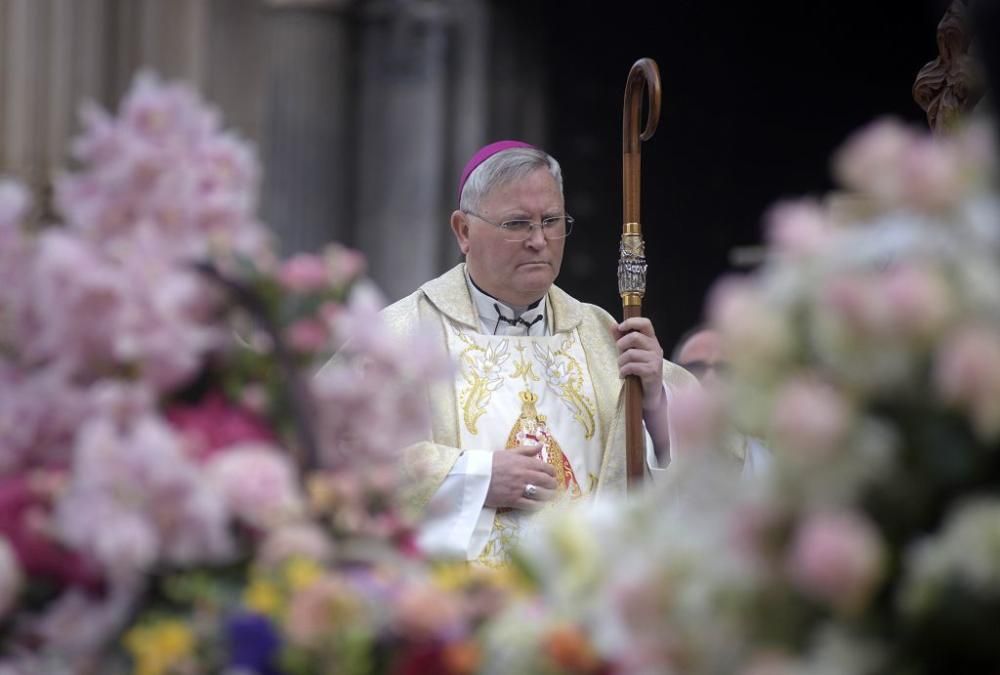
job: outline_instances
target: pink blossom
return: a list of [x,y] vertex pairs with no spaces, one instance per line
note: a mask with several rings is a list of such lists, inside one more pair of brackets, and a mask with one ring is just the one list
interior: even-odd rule
[[239,405],[246,410],[255,415],[262,416],[266,415],[268,411],[270,403],[270,396],[265,386],[258,383],[249,383],[242,388],[239,395]]
[[322,529],[314,524],[302,522],[285,525],[270,530],[258,550],[256,562],[267,568],[276,568],[292,558],[302,558],[322,563],[329,562],[334,551],[331,539]]
[[329,325],[333,326],[337,325],[341,313],[345,311],[344,307],[340,303],[329,301],[321,304],[317,313],[320,318]]
[[901,168],[907,153],[917,138],[915,133],[896,119],[882,119],[855,133],[838,151],[834,157],[834,172],[844,186],[874,196],[890,203],[898,203],[902,198],[904,191],[904,179]]
[[160,254],[164,260],[185,261],[210,257],[224,262],[233,253],[255,260],[269,257],[270,240],[254,216],[260,172],[252,149],[234,136],[221,131],[218,114],[203,104],[193,90],[184,85],[165,85],[149,74],[139,76],[127,94],[117,117],[111,117],[93,105],[83,111],[84,133],[74,141],[74,154],[83,166],[80,171],[60,177],[56,184],[56,204],[71,229],[104,246],[115,246],[130,239],[142,228],[152,228],[163,235]]
[[805,593],[832,606],[839,611],[850,612],[860,611],[871,596],[882,576],[884,557],[882,540],[877,530],[863,515],[850,512],[821,512],[812,515],[798,527],[787,561],[787,571],[792,582]]
[[855,274],[844,274],[828,279],[820,291],[819,303],[822,310],[842,320],[848,330],[859,337],[874,337],[885,338],[893,335],[892,315],[887,305],[887,297],[877,280],[865,275]]
[[195,91],[185,84],[162,85],[155,76],[148,72],[142,72],[136,79],[121,105],[121,121],[123,126],[138,137],[153,144],[188,143],[201,140],[219,128],[219,114],[214,110],[201,106]]
[[379,312],[386,305],[381,294],[373,285],[359,284],[353,289],[346,305],[338,312],[334,313],[336,321],[333,326],[335,339],[338,344],[350,343],[350,350],[363,350],[367,354],[382,355],[391,359],[398,351],[397,336],[386,328]]
[[968,173],[974,176],[989,175],[994,168],[995,162],[996,135],[992,124],[980,119],[973,119],[963,126],[955,137],[955,141],[959,146],[957,151],[966,163]]
[[31,207],[31,199],[30,194],[26,187],[18,181],[7,179],[0,179],[0,241],[4,241],[8,233],[19,231]]
[[709,297],[709,315],[713,324],[719,329],[733,361],[740,366],[752,368],[762,368],[779,363],[788,357],[792,342],[791,329],[776,307],[770,306],[761,293],[748,280],[730,278],[722,281],[714,286]]
[[120,270],[109,264],[93,247],[64,231],[52,231],[40,236],[38,254],[33,271],[33,290],[34,329],[30,340],[24,335],[24,355],[31,361],[58,360],[72,373],[89,373],[106,368],[114,362],[114,340],[119,317],[127,300],[128,284]]
[[923,210],[937,211],[955,205],[973,188],[986,163],[981,152],[970,151],[968,138],[985,138],[975,132],[967,132],[957,137],[921,134],[893,119],[883,119],[853,135],[834,158],[835,173],[845,186],[876,198],[884,204],[893,207],[903,206]]
[[895,265],[887,272],[883,282],[882,290],[890,319],[897,331],[903,335],[924,339],[931,339],[937,336],[950,321],[952,314],[952,298],[949,290],[939,275],[923,266],[909,264]]
[[77,664],[88,662],[95,663],[102,650],[106,650],[111,641],[122,629],[134,610],[138,588],[133,586],[112,587],[104,594],[88,594],[76,589],[68,589],[47,606],[44,613],[32,628],[47,649],[64,657]]
[[286,331],[286,338],[290,346],[297,351],[308,354],[318,352],[324,349],[330,343],[330,333],[325,323],[317,319],[311,318],[304,318],[293,323]]
[[92,404],[92,414],[102,417],[120,429],[127,429],[135,420],[155,413],[157,402],[156,392],[141,381],[135,381],[112,379],[105,379],[94,383],[88,391]]
[[56,508],[56,528],[67,543],[97,559],[116,582],[132,579],[155,562],[162,560],[175,564],[224,561],[231,554],[233,543],[228,529],[229,514],[222,496],[215,492],[207,478],[183,453],[180,440],[163,420],[146,413],[125,425],[103,416],[94,417],[82,427],[78,436],[71,479]]
[[294,292],[302,293],[323,290],[329,286],[331,278],[326,261],[317,255],[307,254],[298,254],[289,259],[281,266],[278,279],[288,289]]
[[206,466],[207,477],[213,487],[224,499],[230,511],[238,518],[251,527],[266,530],[277,526],[302,512],[303,501],[297,486],[295,470],[285,454],[274,446],[258,443],[248,443],[234,447],[210,459]]
[[747,666],[739,671],[739,675],[796,675],[802,672],[802,665],[792,658],[790,654],[775,650],[757,652],[750,658]]
[[128,366],[159,390],[171,390],[185,382],[199,370],[206,354],[220,344],[221,333],[214,314],[218,294],[191,270],[167,264],[156,250],[156,241],[139,234],[111,256],[69,232],[53,231],[42,234],[31,280],[29,314],[23,322],[21,341],[24,357],[31,362],[54,362],[79,379],[92,379]]
[[829,245],[833,232],[828,218],[819,205],[815,201],[802,200],[791,202],[782,202],[771,208],[766,216],[768,240],[781,253],[796,256],[811,256],[821,252]]
[[291,600],[285,625],[290,642],[295,645],[307,647],[316,646],[325,635],[335,631],[338,626],[357,624],[363,617],[365,610],[361,600],[344,579],[333,576],[326,576],[295,593]]
[[925,137],[911,144],[904,156],[900,171],[903,196],[907,203],[924,209],[933,210],[944,208],[953,204],[964,195],[968,177],[958,145],[953,142],[934,137]]
[[403,448],[427,436],[429,427],[428,384],[445,377],[452,372],[450,359],[429,333],[421,330],[410,336],[401,336],[393,332],[377,313],[378,297],[362,290],[353,294],[348,306],[339,318],[335,332],[345,343],[336,359],[321,370],[311,383],[318,408],[318,430],[326,461],[332,469],[360,462],[367,466],[374,462],[395,462]]
[[0,479],[0,533],[16,553],[20,566],[29,578],[40,578],[49,580],[60,586],[67,585],[80,586],[93,590],[101,586],[101,577],[97,568],[90,560],[62,546],[55,536],[54,528],[50,526],[52,504],[54,496],[50,488],[52,472],[37,470],[9,478]]
[[776,535],[780,533],[785,517],[778,504],[765,502],[751,502],[740,505],[731,515],[729,522],[729,540],[734,550],[750,563],[763,563],[772,556],[774,546],[779,539]]
[[223,343],[223,333],[216,314],[220,297],[217,289],[192,271],[181,266],[169,266],[162,264],[154,248],[156,244],[155,240],[145,243],[144,250],[132,249],[124,271],[134,292],[119,318],[119,330],[114,343],[114,354],[119,361],[136,366],[140,377],[162,391],[170,391],[184,384],[200,370],[207,355]]
[[817,379],[809,377],[800,377],[785,384],[779,391],[774,402],[771,420],[771,437],[777,446],[790,455],[813,459],[826,457],[837,450],[849,431],[853,413],[843,397],[831,386]]
[[364,255],[358,251],[347,248],[337,244],[330,244],[324,248],[322,254],[329,271],[329,282],[335,286],[343,286],[353,282],[364,274],[367,266]]
[[23,574],[14,549],[6,539],[0,536],[0,619],[5,618],[8,612],[15,604],[23,582]]
[[312,512],[322,517],[335,536],[359,536],[393,542],[403,553],[411,543],[412,523],[401,514],[398,502],[400,473],[398,465],[385,458],[372,458],[364,465],[341,460],[342,470],[317,472],[310,476],[309,487],[310,508]]
[[985,326],[965,326],[957,330],[945,342],[936,355],[934,366],[934,385],[944,401],[960,406],[969,412],[974,426],[980,435],[991,439],[1000,434],[1000,331],[993,327]]
[[403,588],[393,604],[392,624],[397,632],[408,639],[416,641],[425,641],[443,637],[461,627],[462,615],[462,608],[455,595],[450,594],[427,583],[411,583]]
[[63,370],[52,367],[28,370],[0,362],[0,475],[16,473],[30,467],[68,463],[75,431],[91,411],[92,399],[89,391],[72,383]]
[[186,453],[199,462],[204,462],[219,452],[235,445],[254,442],[270,443],[275,441],[275,437],[267,422],[256,413],[246,407],[228,403],[220,393],[212,391],[195,405],[173,405],[164,413],[167,419],[184,440]]

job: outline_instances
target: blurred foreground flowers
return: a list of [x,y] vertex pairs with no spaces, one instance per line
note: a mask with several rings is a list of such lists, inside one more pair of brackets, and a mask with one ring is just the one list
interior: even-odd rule
[[[534,625],[573,617],[615,673],[922,673],[995,672],[1000,666],[1000,646],[993,635],[1000,617],[1000,229],[993,140],[986,127],[971,125],[950,137],[932,138],[893,121],[881,121],[855,135],[834,158],[834,169],[849,194],[850,212],[807,201],[780,204],[768,214],[769,260],[753,276],[722,281],[708,303],[713,322],[722,332],[735,373],[720,395],[735,439],[762,438],[776,455],[771,469],[761,481],[740,481],[716,445],[725,445],[727,430],[716,425],[719,403],[699,394],[671,403],[686,414],[676,430],[701,441],[702,452],[675,457],[670,484],[624,506],[583,513],[548,514],[538,535],[521,554],[540,577],[545,609]],[[536,670],[521,662],[508,671]]]
[[[979,126],[933,140],[893,122],[880,122],[851,139],[835,159],[835,171],[860,206],[848,218],[812,202],[779,204],[769,215],[770,261],[754,277],[720,284],[710,302],[714,322],[723,330],[736,371],[720,402],[700,391],[671,402],[675,429],[688,451],[675,456],[669,482],[628,501],[542,512],[509,569],[498,571],[424,558],[413,542],[411,517],[400,504],[400,452],[425,434],[425,386],[450,372],[450,364],[420,336],[394,336],[378,321],[379,297],[364,280],[363,258],[341,247],[279,261],[264,226],[255,220],[258,166],[247,144],[221,130],[219,119],[190,90],[140,76],[115,116],[90,108],[73,150],[78,169],[59,178],[56,193],[60,222],[34,233],[22,227],[31,204],[17,182],[0,182],[0,673],[218,673],[877,673],[993,672],[1000,664],[1000,645],[991,637],[1000,617],[1000,210],[994,188],[993,141]],[[751,437],[765,439],[776,460],[763,481],[742,481],[718,447]],[[313,378],[333,350],[339,357]]]
[[[265,570],[290,570],[286,593],[296,593],[313,583],[344,584],[346,596],[365,594],[334,575],[338,564],[403,559],[409,551],[411,524],[397,501],[399,450],[420,437],[427,425],[421,404],[427,383],[449,372],[448,360],[419,339],[391,336],[378,319],[379,296],[363,281],[364,259],[334,244],[319,254],[278,261],[266,229],[255,219],[259,169],[250,146],[221,129],[219,118],[186,87],[139,76],[115,117],[93,107],[84,109],[84,130],[72,147],[78,169],[59,177],[55,194],[60,220],[32,233],[23,227],[31,206],[25,189],[13,180],[0,183],[0,611],[4,665],[11,672],[219,672],[228,667],[277,668],[286,618],[289,633],[308,632],[309,612],[291,601],[269,605]],[[319,484],[337,498],[337,515],[353,514],[347,527],[327,528],[329,505],[317,497]],[[343,345],[343,358],[313,378],[318,366]],[[345,542],[368,542],[360,561]]]

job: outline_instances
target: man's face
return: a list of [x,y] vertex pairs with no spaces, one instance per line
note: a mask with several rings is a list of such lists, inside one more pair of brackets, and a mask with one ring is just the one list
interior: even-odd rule
[[[475,216],[457,211],[452,214],[451,223],[471,276],[477,285],[488,293],[510,305],[519,306],[529,305],[543,297],[558,275],[566,239],[546,240],[538,227],[533,228],[529,239],[519,242],[506,241],[504,236],[510,236],[506,231]],[[544,218],[565,215],[564,203],[556,182],[547,169],[539,168],[526,176],[491,190],[480,203],[478,214],[494,223],[500,223],[510,220],[527,219],[539,224]]]
[[701,383],[707,387],[717,386],[728,370],[728,363],[725,359],[720,335],[715,331],[706,329],[698,332],[691,336],[684,344],[678,354],[678,364],[691,372]]

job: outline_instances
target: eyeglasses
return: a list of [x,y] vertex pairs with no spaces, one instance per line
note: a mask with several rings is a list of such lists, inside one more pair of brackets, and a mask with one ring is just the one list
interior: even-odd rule
[[718,377],[725,378],[729,376],[731,372],[731,365],[725,361],[710,362],[698,360],[688,362],[680,363],[681,367],[687,370],[699,380],[711,370],[715,372]]
[[503,231],[505,240],[511,242],[522,242],[532,237],[534,228],[538,227],[546,240],[557,240],[567,237],[572,231],[574,220],[571,216],[567,215],[544,218],[539,224],[527,219],[510,220],[499,223],[495,223],[471,211],[467,211],[466,213],[494,226]]

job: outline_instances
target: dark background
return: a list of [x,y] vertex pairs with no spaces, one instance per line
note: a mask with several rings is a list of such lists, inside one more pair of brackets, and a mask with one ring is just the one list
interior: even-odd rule
[[925,125],[925,117],[909,93],[918,70],[937,55],[936,27],[948,4],[940,0],[866,0],[718,3],[693,0],[603,3],[548,0],[540,5],[541,30],[532,37],[543,40],[546,64],[549,150],[563,165],[568,211],[578,219],[568,244],[559,284],[577,297],[598,304],[620,317],[615,275],[621,223],[621,124],[624,81],[634,60],[651,56],[659,65],[663,88],[661,125],[653,139],[643,144],[642,219],[650,268],[644,313],[651,317],[668,353],[677,337],[702,318],[704,299],[714,280],[737,269],[730,262],[731,248],[761,243],[761,214],[778,199],[808,194],[819,195],[831,188],[828,158],[849,133],[880,115],[890,114]]

